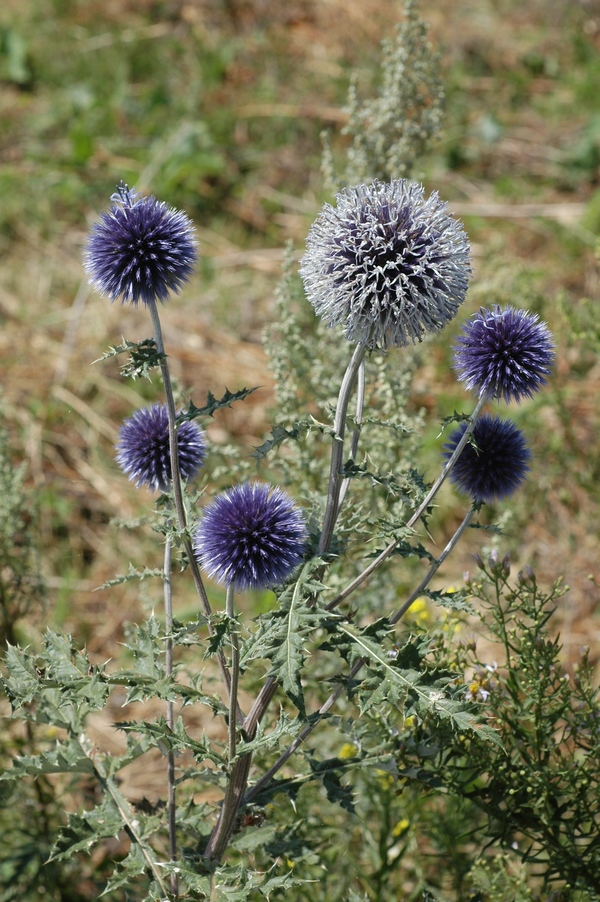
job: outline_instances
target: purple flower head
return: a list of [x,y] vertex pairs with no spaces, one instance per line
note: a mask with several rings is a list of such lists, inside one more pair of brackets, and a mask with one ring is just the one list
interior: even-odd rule
[[[146,485],[153,490],[168,492],[171,478],[171,462],[169,444],[168,416],[166,405],[156,404],[137,411],[123,423],[119,433],[116,460],[128,477],[138,487]],[[180,475],[187,481],[194,477],[200,468],[206,456],[206,444],[203,430],[196,423],[186,420],[179,424],[177,430],[177,439]]]
[[[507,497],[514,493],[524,480],[529,468],[531,454],[521,430],[510,421],[487,415],[483,415],[477,420],[472,435],[475,445],[469,441],[462,450],[450,473],[450,479],[458,489],[471,497],[474,502],[487,502]],[[448,441],[444,446],[444,457],[448,459],[458,444],[466,428],[465,422],[451,433]]]
[[154,300],[167,301],[170,292],[178,292],[191,275],[198,255],[193,225],[186,215],[151,196],[141,197],[122,183],[112,198],[112,206],[91,229],[84,255],[84,265],[93,285],[112,301],[117,299],[137,305],[139,301],[146,304]]
[[499,399],[520,401],[523,397],[530,397],[545,384],[555,357],[554,344],[551,333],[546,324],[540,321],[537,315],[509,306],[502,309],[496,305],[491,310],[483,308],[467,322],[454,347],[454,367],[460,381],[464,382],[467,389]]
[[347,340],[364,343],[368,348],[401,346],[420,341],[426,333],[440,330],[453,318],[465,297],[470,273],[470,244],[461,224],[450,216],[436,192],[426,199],[422,185],[403,179],[384,183],[379,181],[346,188],[336,196],[336,207],[326,204],[309,230],[306,253],[302,259],[300,270],[306,293],[316,312],[330,326],[342,325]]
[[240,484],[222,493],[205,509],[204,516],[196,532],[194,544],[196,555],[210,577],[223,584],[241,589],[249,589],[271,587],[283,583],[302,560],[307,542],[307,531],[303,515],[285,492],[278,488],[257,482]]

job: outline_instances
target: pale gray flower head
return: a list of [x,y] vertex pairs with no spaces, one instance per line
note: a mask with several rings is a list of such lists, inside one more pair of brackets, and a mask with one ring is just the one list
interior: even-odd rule
[[368,348],[402,346],[421,341],[426,333],[441,330],[455,315],[466,294],[470,273],[470,244],[461,223],[446,212],[446,206],[435,191],[425,200],[423,185],[402,178],[388,183],[378,181],[346,188],[336,196],[336,207],[326,204],[309,230],[306,253],[302,259],[300,269],[306,293],[316,312],[330,326],[342,325],[347,340],[365,344]]

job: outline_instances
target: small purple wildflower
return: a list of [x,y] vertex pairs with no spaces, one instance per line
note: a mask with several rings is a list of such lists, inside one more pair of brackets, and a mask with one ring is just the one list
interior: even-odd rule
[[[150,489],[165,492],[169,491],[171,476],[171,461],[169,445],[168,415],[166,405],[155,404],[149,407],[140,409],[124,422],[119,433],[116,459],[119,465],[129,478],[138,487],[146,484]],[[181,477],[188,481],[196,475],[206,457],[206,444],[203,430],[196,423],[185,420],[178,425],[177,434],[179,465]]]
[[555,355],[552,335],[546,324],[540,321],[537,315],[509,306],[502,309],[496,305],[492,309],[482,308],[466,324],[454,347],[454,366],[460,381],[464,382],[467,390],[477,390],[480,396],[484,394],[497,399],[503,397],[506,403],[513,399],[518,402],[525,397],[530,397],[546,383]]
[[303,559],[307,538],[307,531],[303,515],[285,492],[278,488],[257,482],[238,484],[219,495],[205,510],[203,518],[196,532],[194,544],[196,555],[210,577],[223,584],[243,590],[270,587],[283,583]]
[[192,222],[186,215],[151,196],[141,197],[122,183],[111,199],[112,206],[91,229],[84,255],[84,265],[92,284],[112,301],[117,299],[137,305],[139,301],[146,304],[156,300],[167,301],[170,292],[178,292],[191,275],[198,255]]
[[440,330],[453,318],[465,297],[470,273],[470,245],[462,225],[446,212],[446,206],[435,191],[425,200],[423,185],[399,178],[387,184],[379,181],[346,188],[336,196],[336,207],[326,204],[309,230],[306,252],[302,259],[300,270],[306,293],[316,312],[330,326],[342,325],[347,339],[365,344],[368,348],[402,346],[423,340],[425,333]]
[[[470,496],[474,502],[489,502],[507,497],[514,493],[523,482],[529,469],[531,454],[521,430],[510,421],[483,414],[477,421],[472,434],[475,444],[469,441],[461,452],[450,473],[450,479],[460,491]],[[453,431],[444,447],[444,457],[448,459],[458,444],[466,428],[466,422]]]

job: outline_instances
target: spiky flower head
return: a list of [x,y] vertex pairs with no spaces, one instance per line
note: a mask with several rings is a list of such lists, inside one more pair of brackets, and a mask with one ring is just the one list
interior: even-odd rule
[[555,348],[552,335],[546,324],[540,321],[537,315],[509,306],[502,308],[496,304],[492,309],[482,308],[466,324],[454,347],[454,366],[459,380],[465,383],[467,389],[499,399],[520,401],[523,397],[530,397],[546,383],[555,357]]
[[379,181],[346,188],[336,196],[336,207],[326,204],[309,230],[306,252],[302,259],[300,270],[307,296],[319,316],[332,327],[342,325],[347,340],[364,344],[370,348],[387,348],[421,341],[426,333],[440,330],[453,318],[464,299],[470,274],[470,244],[461,224],[446,212],[446,206],[435,191],[425,200],[423,185],[399,178],[388,183]]
[[[477,420],[472,435],[473,442],[469,439],[450,472],[450,479],[460,491],[468,495],[476,502],[487,502],[508,497],[516,491],[524,480],[529,469],[531,454],[521,430],[511,421],[484,414]],[[464,433],[466,422],[453,431],[444,447],[444,458],[449,459]]]
[[[163,404],[155,404],[137,411],[123,423],[119,433],[116,460],[128,477],[138,487],[145,485],[154,490],[168,493],[171,476],[171,460],[169,444],[169,432],[167,406]],[[206,455],[206,444],[203,430],[194,422],[185,420],[178,425],[177,436],[179,467],[182,478],[188,481],[195,476],[202,465]]]
[[178,292],[191,275],[198,256],[193,224],[186,214],[173,208],[151,196],[141,197],[122,183],[111,198],[112,206],[91,229],[84,254],[84,265],[92,284],[112,301],[119,299],[137,305],[139,301],[146,304],[156,300],[167,301],[170,292]]
[[283,490],[256,481],[237,485],[219,495],[205,510],[203,518],[196,532],[194,544],[196,555],[210,577],[223,584],[243,590],[270,587],[283,583],[302,560],[307,542],[307,531],[303,515]]

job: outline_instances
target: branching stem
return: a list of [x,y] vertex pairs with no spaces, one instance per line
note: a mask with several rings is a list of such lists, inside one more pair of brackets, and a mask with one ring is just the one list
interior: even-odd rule
[[364,359],[367,349],[365,345],[357,344],[343,378],[338,397],[333,427],[334,432],[332,445],[328,493],[321,535],[317,553],[322,554],[329,550],[340,505],[341,469],[343,456],[347,409],[358,371]]
[[[309,735],[337,700],[343,691],[343,685],[340,683],[317,713],[317,717],[308,725],[303,730],[280,756],[270,769],[245,795],[242,803],[246,804],[254,799]],[[483,396],[478,401],[463,435],[424,500],[408,522],[407,527],[414,526],[430,504],[448,475],[470,436],[480,413],[487,400],[487,396]],[[397,623],[424,590],[441,565],[458,541],[469,524],[474,512],[472,507],[467,513],[461,524],[437,560],[434,561],[425,577],[402,606],[390,619],[391,624]],[[371,575],[389,557],[396,547],[399,540],[394,540],[364,571],[325,607],[329,610],[334,609]],[[276,682],[270,678],[264,686],[248,716],[260,721],[277,687],[270,684]],[[354,663],[346,678],[346,684],[361,670],[367,659],[363,657]]]
[[472,506],[467,512],[462,522],[438,558],[433,561],[429,570],[418,585],[413,591],[409,597],[394,615],[390,619],[390,624],[395,624],[399,622],[404,615],[429,584],[431,580],[442,564],[454,548],[471,521],[475,511]]
[[[226,848],[240,806],[254,799],[309,735],[322,718],[331,709],[345,688],[341,683],[320,708],[314,721],[307,725],[274,764],[252,788],[244,794],[251,760],[251,755],[245,755],[234,764],[218,822],[206,848],[205,855],[208,859],[219,860]],[[328,493],[324,522],[318,553],[325,553],[329,548],[342,497],[340,492],[341,482],[340,472],[343,455],[346,413],[353,386],[364,359],[367,347],[358,345],[348,366],[340,389],[336,411]],[[426,511],[445,480],[469,438],[477,419],[487,400],[485,395],[479,399],[461,439],[425,498],[408,522],[407,527],[412,528]],[[252,739],[258,724],[264,715],[277,689],[277,681],[271,676],[263,686],[244,722],[248,738]],[[333,609],[359,587],[393,553],[400,539],[395,539],[352,583],[327,605],[327,609]],[[433,564],[427,579],[420,584],[419,593],[424,589],[468,524],[472,515],[471,511],[443,553],[434,569]],[[354,678],[368,660],[364,657],[355,662],[347,676],[346,682]],[[357,427],[362,416],[361,384],[357,404]],[[357,431],[355,430],[352,453],[356,454]],[[408,608],[406,602],[402,609],[403,614]],[[417,596],[410,601],[411,605]]]
[[148,866],[162,893],[166,898],[168,891],[164,882],[159,863],[155,860],[154,853],[151,847],[137,831],[137,819],[129,804],[110,777],[106,773],[94,749],[89,747],[84,733],[77,738],[85,754],[91,762],[95,776],[105,793],[111,797],[123,820],[127,832],[131,840],[137,844]]
[[[467,442],[474,428],[480,413],[488,399],[484,394],[478,401],[469,419],[469,423],[456,447],[422,502],[406,524],[407,529],[413,528],[427,509],[447,477]],[[399,543],[400,537],[392,541],[355,579],[326,606],[326,610],[332,610],[336,607],[350,595],[380,567],[394,551]]]
[[[363,359],[360,364],[357,375],[357,387],[356,410],[355,424],[353,429],[350,454],[352,460],[356,459],[362,423],[365,393],[365,365]],[[342,506],[350,484],[350,477],[346,477],[343,481],[341,485],[338,504],[338,513]]]
[[[242,801],[244,805],[249,803],[258,796],[274,776],[284,765],[331,709],[342,693],[344,689],[368,661],[367,657],[361,657],[354,664],[348,673],[344,682],[339,684],[305,727],[282,753],[272,766],[253,786],[245,795]],[[399,610],[390,619],[390,624],[396,624],[424,590],[443,562],[455,546],[472,519],[475,509],[471,508],[441,554],[432,564],[427,574]]]
[[234,760],[236,752],[237,708],[237,697],[239,677],[239,638],[235,624],[234,593],[234,585],[227,586],[226,603],[226,614],[230,621],[231,629],[231,642],[232,648],[231,671],[231,684],[229,704],[229,722],[228,726],[229,748],[228,746],[230,763]]
[[[172,553],[171,541],[167,538],[165,545],[163,586],[164,587],[165,623],[166,636],[165,657],[165,670],[167,678],[173,678],[173,642],[172,638],[173,620],[171,573]],[[177,857],[176,826],[175,753],[170,748],[167,753],[167,805],[170,861],[175,861]],[[166,721],[170,730],[174,730],[174,702],[169,699],[166,703]],[[172,873],[170,877],[171,893],[175,898],[178,894],[178,881],[176,873]]]
[[[358,375],[357,423],[355,427],[352,444],[352,455],[356,455],[364,397],[364,361],[366,346],[357,344],[345,373],[339,393],[333,427],[334,432],[331,457],[328,493],[323,525],[319,546],[319,553],[325,553],[329,548],[338,513],[345,494],[340,474],[342,462],[347,409],[353,388]],[[234,763],[218,820],[204,852],[206,859],[219,860],[226,849],[246,787],[252,755],[246,754]],[[243,724],[244,733],[247,739],[253,740],[258,725],[277,690],[277,681],[270,676],[263,686]],[[231,737],[232,721],[230,717],[229,749],[235,748],[235,740]],[[232,681],[235,677],[235,669],[232,663]]]
[[[174,501],[178,524],[192,576],[200,601],[204,616],[209,620],[208,629],[210,634],[214,636],[214,628],[210,622],[212,611],[187,529],[187,516],[182,491],[178,452],[175,402],[167,359],[163,356],[160,364],[168,416],[169,430],[169,443]],[[161,325],[156,302],[153,300],[147,303],[150,312],[154,333],[154,339],[158,353],[165,356],[165,351]],[[222,650],[217,655],[219,667],[229,697],[231,692],[231,678]],[[238,709],[238,718],[243,721],[243,712]]]

